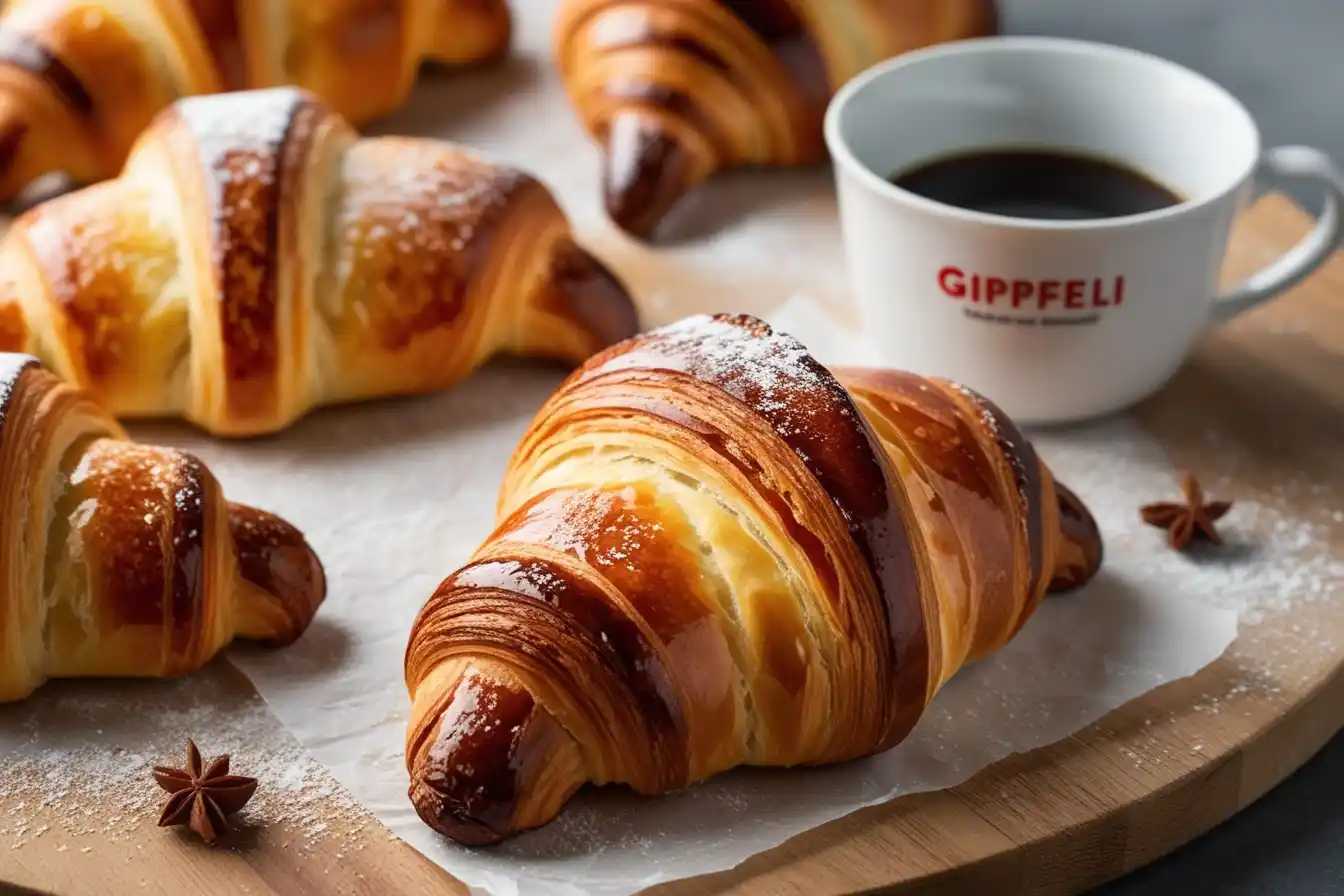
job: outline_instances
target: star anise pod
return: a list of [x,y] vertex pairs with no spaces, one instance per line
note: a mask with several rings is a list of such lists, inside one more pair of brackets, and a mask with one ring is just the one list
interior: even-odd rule
[[1232,505],[1231,501],[1207,501],[1199,483],[1189,472],[1182,474],[1181,484],[1185,502],[1162,502],[1146,505],[1139,510],[1144,522],[1168,530],[1168,540],[1171,547],[1178,550],[1184,549],[1194,537],[1201,537],[1218,545],[1222,541],[1213,523],[1226,514]]
[[204,768],[201,755],[195,743],[188,739],[186,769],[177,769],[161,766],[154,767],[152,774],[158,785],[171,794],[163,806],[158,825],[162,827],[186,824],[208,844],[212,844],[227,828],[226,816],[236,813],[251,799],[257,787],[257,779],[229,774],[230,757],[224,754]]

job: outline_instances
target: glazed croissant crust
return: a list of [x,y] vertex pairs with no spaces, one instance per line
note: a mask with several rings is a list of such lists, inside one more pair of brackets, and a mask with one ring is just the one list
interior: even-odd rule
[[1087,581],[1101,563],[1101,538],[1087,509],[1054,478],[1013,423],[987,400],[950,383],[887,370],[826,370],[796,342],[751,317],[694,318],[636,337],[597,356],[572,375],[535,418],[513,458],[500,495],[497,528],[466,565],[443,582],[414,623],[405,659],[413,706],[406,737],[411,800],[426,823],[463,843],[491,843],[553,819],[580,785],[619,782],[649,794],[669,791],[735,766],[833,763],[886,750],[907,736],[936,692],[962,665],[1003,645],[1021,628],[1046,592]]
[[564,0],[555,29],[556,58],[572,104],[603,153],[605,203],[612,221],[632,234],[646,238],[686,192],[718,170],[739,165],[800,165],[823,159],[822,119],[830,96],[850,78],[879,61],[929,44],[992,33],[998,26],[993,0]]
[[21,216],[0,246],[0,350],[34,353],[63,378],[80,385],[119,417],[184,416],[217,435],[249,435],[280,430],[317,405],[433,390],[457,382],[498,351],[544,356],[575,363],[636,331],[635,310],[625,290],[598,261],[575,244],[566,218],[546,188],[523,172],[486,162],[464,149],[437,140],[391,137],[362,139],[317,99],[293,88],[184,99],[164,113],[138,142],[121,177],[50,201]]
[[506,0],[105,0],[9,0],[0,19],[0,198],[9,198],[38,176],[60,170],[85,183],[115,176],[135,139],[159,111],[180,97],[291,84],[315,92],[356,124],[384,114],[406,101],[422,59],[465,64],[498,56],[507,49],[511,26]]
[[304,632],[325,596],[325,579],[317,558],[295,527],[268,513],[226,501],[210,471],[190,454],[128,442],[117,423],[79,390],[60,381],[27,356],[0,353],[0,702],[23,699],[49,678],[104,676],[171,676],[197,669],[237,636],[288,645]]

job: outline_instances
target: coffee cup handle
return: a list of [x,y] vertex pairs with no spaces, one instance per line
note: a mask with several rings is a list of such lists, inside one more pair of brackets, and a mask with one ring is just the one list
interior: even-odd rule
[[1214,323],[1221,323],[1287,290],[1308,276],[1329,258],[1340,244],[1344,229],[1341,225],[1341,209],[1344,205],[1344,179],[1326,154],[1310,146],[1278,146],[1263,153],[1255,175],[1257,187],[1267,190],[1295,181],[1317,183],[1325,190],[1322,211],[1313,230],[1276,261],[1248,277],[1235,287],[1218,297],[1213,306]]

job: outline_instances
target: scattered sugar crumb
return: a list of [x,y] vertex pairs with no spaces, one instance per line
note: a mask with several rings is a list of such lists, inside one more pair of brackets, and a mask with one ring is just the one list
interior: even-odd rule
[[[244,826],[265,826],[282,822],[301,831],[299,850],[305,852],[337,831],[359,832],[368,817],[349,794],[333,782],[327,772],[274,720],[261,697],[238,695],[236,688],[224,687],[215,668],[193,677],[169,682],[54,682],[23,703],[0,707],[0,752],[6,753],[6,772],[0,796],[11,802],[7,827],[0,830],[11,849],[18,849],[55,830],[76,843],[91,837],[116,843],[155,826],[164,794],[149,775],[154,764],[183,765],[186,737],[194,738],[208,759],[227,752],[232,755],[233,772],[259,778],[257,794],[234,819]],[[55,850],[65,853],[70,847],[62,842]]]
[[[1159,444],[1129,420],[1115,420],[1056,434],[1037,435],[1037,446],[1059,479],[1075,489],[1096,516],[1105,537],[1107,557],[1143,557],[1143,564],[1132,564],[1143,586],[1171,593],[1173,599],[1193,601],[1238,613],[1244,628],[1252,628],[1297,606],[1330,602],[1340,592],[1344,577],[1344,558],[1331,552],[1330,539],[1344,513],[1333,509],[1310,516],[1294,509],[1308,496],[1325,506],[1338,507],[1344,500],[1333,498],[1332,486],[1293,480],[1276,483],[1270,495],[1247,495],[1235,473],[1254,461],[1233,448],[1217,430],[1206,430],[1204,441],[1225,446],[1218,454],[1219,468],[1228,471],[1217,479],[1195,470],[1209,495],[1233,501],[1233,507],[1217,527],[1227,543],[1216,547],[1196,543],[1188,553],[1165,548],[1161,531],[1140,522],[1137,509],[1145,502],[1179,498],[1179,471],[1168,461]],[[1332,647],[1318,627],[1296,630],[1300,643]]]

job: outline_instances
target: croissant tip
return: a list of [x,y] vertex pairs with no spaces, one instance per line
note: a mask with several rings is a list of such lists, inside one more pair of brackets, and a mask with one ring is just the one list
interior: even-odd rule
[[626,233],[640,239],[649,240],[664,217],[692,187],[708,174],[685,145],[659,129],[644,116],[624,115],[612,120],[605,144],[603,176],[604,204],[609,218]]
[[230,530],[237,552],[240,576],[269,600],[268,606],[260,609],[255,615],[268,621],[267,631],[250,633],[270,646],[285,646],[297,640],[308,628],[325,598],[327,589],[325,572],[317,555],[297,528],[276,515],[244,505],[229,503],[228,508]]
[[513,42],[514,24],[507,0],[442,0],[430,40],[430,59],[441,64],[471,67],[493,65],[508,56]]
[[557,247],[553,262],[553,287],[568,316],[574,319],[588,337],[581,360],[598,351],[635,335],[641,328],[635,304],[625,285],[606,265],[571,240]]
[[607,216],[617,227],[628,235],[643,241],[650,241],[662,215],[651,215],[637,208],[637,203],[630,201],[624,194],[614,194],[610,189],[604,199],[604,205]]
[[1102,563],[1104,548],[1099,526],[1090,511],[1071,489],[1056,481],[1054,485],[1059,512],[1060,525],[1063,544],[1048,590],[1054,592],[1071,590],[1085,584],[1098,572]]
[[22,184],[12,182],[16,173],[12,170],[19,155],[19,151],[28,132],[27,122],[12,115],[0,113],[0,200],[7,201],[13,200],[21,190]]
[[431,828],[463,845],[480,847],[495,845],[509,838],[483,823],[454,810],[450,800],[424,781],[421,772],[412,772],[412,781],[408,790],[408,796],[419,817]]

